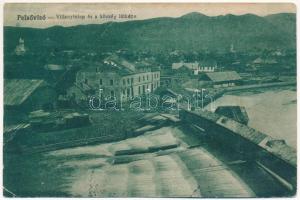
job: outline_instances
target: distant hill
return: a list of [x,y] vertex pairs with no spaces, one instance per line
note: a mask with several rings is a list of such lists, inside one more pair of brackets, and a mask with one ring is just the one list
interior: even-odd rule
[[284,32],[287,32],[288,34],[295,35],[296,33],[296,15],[291,13],[283,13],[279,14],[275,14],[266,16],[265,19],[266,19],[271,23],[276,26]]
[[25,44],[31,51],[39,51],[46,48],[67,49],[83,49],[101,51],[114,50],[124,48],[135,50],[142,50],[161,51],[178,49],[181,50],[202,50],[206,49],[212,51],[228,51],[232,43],[236,50],[243,51],[268,48],[292,49],[296,49],[296,14],[286,13],[277,14],[264,17],[249,14],[237,16],[235,15],[230,15],[211,17],[198,13],[190,13],[178,18],[155,18],[146,20],[142,20],[122,22],[111,22],[103,24],[91,25],[82,25],[71,27],[64,27],[56,26],[44,29],[40,29],[16,27],[4,27],[4,49],[6,53],[12,52],[18,42],[19,37],[25,38]]

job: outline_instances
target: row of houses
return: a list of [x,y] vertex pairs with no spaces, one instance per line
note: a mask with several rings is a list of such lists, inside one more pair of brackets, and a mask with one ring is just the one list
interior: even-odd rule
[[222,72],[212,72],[202,73],[200,74],[196,77],[191,78],[191,77],[169,76],[162,76],[161,79],[161,85],[167,87],[169,87],[179,85],[190,88],[213,88],[230,87],[242,84],[242,79],[240,75],[235,71],[224,71]]
[[174,63],[172,65],[172,70],[179,70],[186,69],[192,72],[193,75],[197,75],[203,72],[214,72],[217,68],[217,63],[214,61],[205,61],[207,62],[202,61],[201,63],[197,62],[189,63],[184,62]]

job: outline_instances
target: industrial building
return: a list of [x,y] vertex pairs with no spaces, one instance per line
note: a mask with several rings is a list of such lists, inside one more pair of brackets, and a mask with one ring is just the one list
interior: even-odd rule
[[56,100],[57,98],[55,90],[50,86],[43,80],[31,79],[5,79],[4,84],[4,101],[5,121],[13,121],[23,117],[28,113],[32,111],[41,109],[46,110],[50,110],[56,107]]
[[199,85],[208,87],[211,86],[215,88],[223,87],[227,87],[234,86],[240,83],[242,79],[237,72],[233,71],[226,71],[222,72],[219,72],[205,73],[199,76]]

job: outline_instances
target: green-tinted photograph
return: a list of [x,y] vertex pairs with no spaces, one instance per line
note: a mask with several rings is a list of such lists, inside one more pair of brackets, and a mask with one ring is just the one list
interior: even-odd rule
[[293,197],[297,191],[297,95],[296,36],[296,5],[289,3],[5,3],[4,7],[3,34],[3,59],[4,63],[3,78],[3,193],[5,197],[170,197],[199,198],[272,197]]

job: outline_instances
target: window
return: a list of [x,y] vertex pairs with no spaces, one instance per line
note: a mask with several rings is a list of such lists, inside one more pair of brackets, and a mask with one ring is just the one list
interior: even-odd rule
[[149,80],[148,74],[147,76],[147,80]]
[[130,84],[130,81],[128,77],[127,82],[127,84]]
[[100,85],[102,85],[102,79],[100,79],[99,82]]
[[133,84],[134,80],[134,78],[131,78],[131,84]]
[[123,81],[123,85],[126,85],[126,82],[124,78]]
[[127,91],[127,97],[130,97],[130,88],[128,88]]
[[139,86],[138,89],[138,93],[140,96],[141,92],[141,86]]
[[112,78],[110,81],[110,85],[113,85],[114,84]]
[[88,80],[86,79],[84,79],[85,84],[88,84]]
[[141,77],[139,75],[138,81],[140,82],[141,81]]
[[114,97],[115,95],[114,91],[112,89],[111,93],[111,97]]
[[145,81],[145,76],[143,76],[143,81]]

